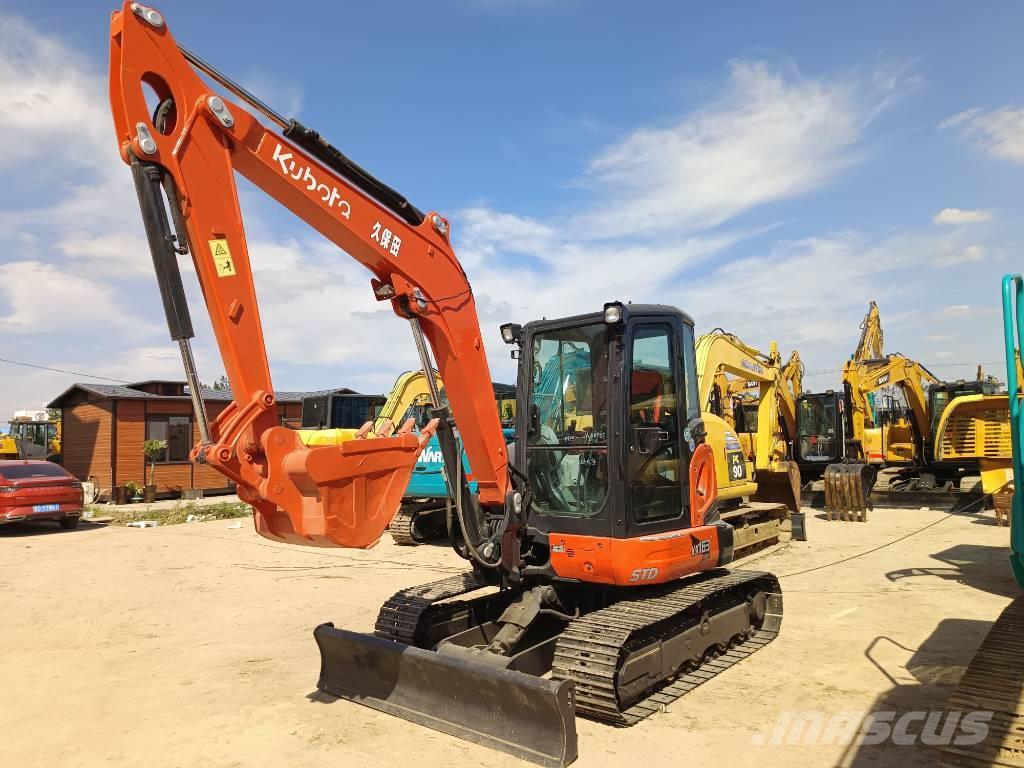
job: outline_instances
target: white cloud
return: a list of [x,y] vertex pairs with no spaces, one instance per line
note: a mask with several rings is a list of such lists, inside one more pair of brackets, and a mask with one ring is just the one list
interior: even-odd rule
[[[279,73],[272,73],[262,70],[256,70],[240,76],[237,80],[240,84],[277,112],[287,118],[297,117],[301,110],[304,99],[304,89],[300,83],[284,77]],[[236,99],[238,98],[226,92],[229,98]],[[257,112],[256,116],[262,118]]]
[[730,65],[730,83],[716,102],[666,128],[641,128],[601,152],[590,164],[591,181],[600,188],[602,200],[583,220],[590,234],[605,237],[652,233],[671,228],[711,228],[750,208],[803,193],[824,184],[860,158],[856,146],[866,125],[885,101],[884,93],[856,83],[786,76],[763,62],[734,61]]
[[[81,56],[59,39],[40,34],[21,18],[0,15],[0,132],[9,151],[0,154],[0,169],[51,155],[72,159],[73,163],[98,168],[117,154],[105,94],[105,82]],[[94,151],[100,143],[106,143],[108,152],[100,154]]]
[[966,315],[971,311],[971,307],[966,304],[954,305],[944,307],[941,313],[948,315]]
[[958,208],[944,208],[932,217],[933,223],[941,225],[957,225],[990,222],[993,218],[991,211],[983,210],[966,210]]
[[121,326],[138,330],[152,330],[152,326],[140,327],[135,319],[125,315],[115,295],[106,284],[64,272],[53,264],[30,261],[4,263],[3,268],[3,279],[0,283],[0,308],[6,305],[7,311],[0,310],[0,334],[6,337],[19,334],[35,335],[60,332],[63,328],[73,328],[78,334],[89,329],[102,329]]
[[963,138],[995,157],[1024,165],[1024,108],[1015,108],[1005,107],[997,110],[987,111],[978,108],[970,109],[950,117],[941,124],[940,128],[954,130]]
[[958,265],[981,262],[984,258],[985,252],[981,245],[969,245],[961,250],[951,251],[935,259],[934,263],[939,266],[956,266]]
[[79,230],[70,230],[53,246],[70,259],[73,263],[83,264],[94,274],[104,274],[112,276],[152,276],[153,270],[148,244],[143,236],[124,232],[107,232],[102,234]]

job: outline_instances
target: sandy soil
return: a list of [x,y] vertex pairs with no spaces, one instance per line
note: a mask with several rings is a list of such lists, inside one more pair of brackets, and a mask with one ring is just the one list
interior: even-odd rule
[[[260,539],[245,520],[237,530],[230,520],[143,530],[85,525],[70,533],[43,523],[0,528],[0,623],[4,648],[0,661],[0,711],[4,723],[0,766],[391,766],[525,766],[517,760],[348,702],[321,703],[310,700],[320,662],[311,629],[325,619],[351,629],[370,630],[379,605],[396,589],[461,571],[460,561],[444,547],[397,548],[388,541],[368,552],[290,548]],[[748,565],[782,575],[786,617],[779,640],[639,726],[623,730],[579,720],[580,766],[915,766],[936,765],[936,755],[927,748],[755,745],[757,734],[771,735],[781,713],[819,710],[827,715],[940,708],[992,621],[1015,592],[1006,563],[1009,530],[993,526],[991,516],[955,516],[933,511],[877,510],[867,525],[809,519],[810,543],[792,543]]]

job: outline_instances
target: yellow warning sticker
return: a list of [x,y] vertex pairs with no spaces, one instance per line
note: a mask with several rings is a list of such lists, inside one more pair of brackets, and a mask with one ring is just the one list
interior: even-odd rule
[[234,276],[236,273],[235,268],[228,244],[227,239],[214,239],[209,241],[209,245],[218,277]]

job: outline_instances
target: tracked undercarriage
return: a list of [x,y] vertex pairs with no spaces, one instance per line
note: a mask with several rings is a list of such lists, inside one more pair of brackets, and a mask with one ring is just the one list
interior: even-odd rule
[[389,525],[388,530],[396,544],[400,546],[413,546],[448,537],[448,506],[444,500],[428,499],[409,503],[403,503]]
[[993,766],[1024,766],[1024,597],[1017,597],[1003,612],[995,622],[946,705],[946,713],[981,712],[991,713],[983,741],[966,745],[951,743],[942,749],[941,765],[945,768],[989,768]]
[[764,572],[718,569],[679,581],[652,587],[594,589],[576,584],[549,584],[528,588],[494,590],[486,575],[476,571],[398,592],[380,610],[373,638],[321,624],[314,632],[323,657],[319,689],[515,755],[542,765],[563,766],[576,758],[574,715],[578,714],[622,726],[631,725],[661,709],[770,642],[778,632],[782,617],[782,598],[777,578]]

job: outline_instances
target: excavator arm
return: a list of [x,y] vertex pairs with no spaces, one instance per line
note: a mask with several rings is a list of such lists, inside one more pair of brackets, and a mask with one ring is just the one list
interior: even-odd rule
[[403,373],[399,376],[375,420],[374,425],[376,430],[382,429],[388,421],[394,422],[404,414],[411,406],[420,404],[425,399],[435,405],[441,404],[432,402],[433,393],[441,390],[443,384],[436,372],[432,372],[435,386],[431,387],[427,376],[422,369]]
[[[119,150],[133,171],[171,336],[181,348],[201,435],[192,459],[211,465],[237,484],[240,497],[254,505],[257,530],[269,538],[312,545],[366,547],[376,542],[396,510],[418,452],[435,426],[416,436],[408,423],[397,434],[327,446],[304,446],[297,433],[279,425],[257,299],[235,181],[238,172],[368,269],[376,299],[390,301],[396,314],[410,323],[423,367],[431,370],[424,339],[432,351],[479,488],[479,503],[504,511],[510,486],[505,445],[497,413],[472,289],[451,245],[449,223],[437,213],[424,214],[300,122],[284,118],[174,41],[160,12],[137,3],[127,2],[111,19],[110,98]],[[229,407],[207,426],[189,342],[193,332],[176,258],[190,252],[234,399]],[[278,126],[274,131],[237,103],[212,90],[197,74],[197,68]]]
[[843,381],[850,393],[852,409],[851,418],[851,431],[854,439],[862,441],[865,427],[872,422],[868,400],[869,394],[885,387],[898,386],[903,392],[911,410],[915,429],[920,436],[928,435],[930,428],[926,385],[940,382],[924,365],[898,354],[893,354],[881,359],[855,360],[848,361],[844,370]]
[[[696,358],[699,382],[699,400],[702,409],[708,409],[715,388],[731,390],[726,376],[734,376],[746,382],[756,383],[759,389],[758,440],[757,455],[764,457],[773,453],[771,443],[783,426],[791,437],[796,434],[796,406],[791,390],[782,384],[783,374],[776,345],[772,344],[771,352],[767,355],[745,343],[733,334],[717,330],[699,337],[696,344]],[[720,397],[724,398],[730,392],[722,391]],[[758,465],[764,464],[761,458]]]
[[798,351],[794,350],[782,371],[782,378],[788,384],[789,392],[795,407],[795,403],[803,393],[803,383],[804,367]]
[[784,381],[780,355],[774,341],[767,355],[748,345],[732,334],[717,329],[698,338],[695,348],[698,377],[698,397],[702,409],[709,409],[713,400],[724,401],[732,389],[729,375],[744,383],[758,385],[758,412],[754,451],[757,488],[756,501],[781,502],[794,511],[799,511],[800,485],[799,470],[795,462],[789,461],[790,450],[787,440],[796,436],[796,405],[792,390]]
[[883,358],[883,346],[884,336],[880,321],[880,313],[876,301],[870,301],[869,310],[860,326],[861,334],[858,345],[853,357],[854,361],[875,360]]

